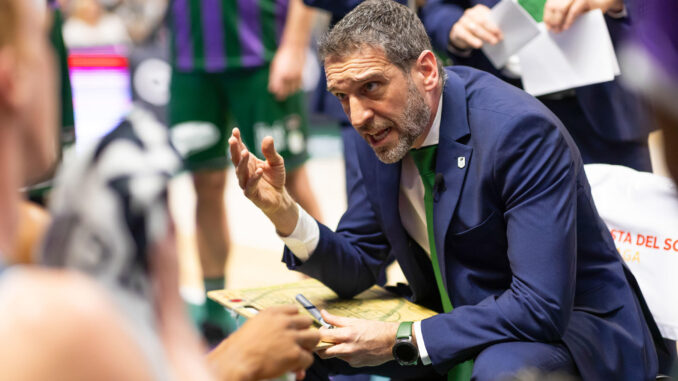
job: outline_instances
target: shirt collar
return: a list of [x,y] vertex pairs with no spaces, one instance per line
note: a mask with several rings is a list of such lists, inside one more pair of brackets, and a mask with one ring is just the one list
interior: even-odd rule
[[435,118],[429,131],[425,139],[420,148],[433,145],[437,145],[439,142],[439,136],[441,120],[442,106],[443,97],[442,93],[441,93]]

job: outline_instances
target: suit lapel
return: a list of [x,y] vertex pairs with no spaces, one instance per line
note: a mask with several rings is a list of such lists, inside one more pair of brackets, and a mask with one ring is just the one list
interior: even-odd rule
[[401,163],[387,164],[377,161],[376,175],[377,177],[378,200],[380,200],[381,215],[383,216],[383,222],[386,232],[404,230],[401,223],[398,205],[399,190],[401,171]]
[[413,293],[413,301],[424,300],[430,294],[432,285],[430,281],[433,274],[430,262],[427,258],[427,269],[422,268],[421,258],[417,258],[417,254],[424,257],[424,253],[412,247],[414,243],[409,236],[402,224],[399,209],[399,202],[401,167],[401,163],[385,164],[376,160],[376,180],[380,212],[382,219],[383,230],[387,237],[395,255],[406,278],[409,282]]
[[[470,147],[464,146],[458,143],[447,146],[441,151],[439,146],[437,158],[442,163],[436,166],[436,173],[441,173],[443,177],[442,185],[438,187],[434,192],[433,216],[434,224],[434,232],[436,244],[436,250],[439,263],[443,276],[443,281],[450,297],[455,292],[447,287],[447,278],[445,275],[445,264],[447,255],[452,255],[455,253],[447,253],[445,248],[446,234],[456,209],[463,185],[472,151]],[[456,164],[459,157],[464,157],[465,165],[462,169]]]
[[440,137],[436,159],[436,173],[443,176],[442,183],[434,189],[434,203],[433,207],[434,233],[439,264],[443,275],[443,281],[451,299],[454,291],[449,289],[445,272],[446,267],[445,263],[447,255],[445,245],[446,235],[457,206],[471,158],[472,147],[457,142],[470,134],[467,116],[466,95],[464,85],[461,79],[452,72],[448,71],[448,78],[443,93],[443,108],[441,116]]

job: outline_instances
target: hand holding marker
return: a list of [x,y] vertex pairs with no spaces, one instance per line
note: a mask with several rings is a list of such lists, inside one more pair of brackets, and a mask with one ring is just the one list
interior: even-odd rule
[[305,297],[301,294],[297,294],[295,298],[305,309],[309,311],[309,313],[324,327],[330,329],[334,328],[334,326],[326,322],[323,318],[319,310]]

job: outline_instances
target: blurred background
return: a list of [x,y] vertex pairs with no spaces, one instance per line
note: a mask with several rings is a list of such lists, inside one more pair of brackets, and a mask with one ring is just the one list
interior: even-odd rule
[[[171,73],[170,54],[170,39],[166,0],[59,0],[58,4],[63,12],[63,36],[68,52],[68,67],[71,82],[75,122],[75,144],[67,149],[65,160],[72,154],[86,149],[112,129],[137,102],[152,111],[157,119],[166,124]],[[286,270],[280,259],[283,245],[271,225],[261,212],[245,199],[230,167],[225,195],[231,234],[231,248],[227,265],[227,286],[237,288],[281,283],[300,279],[300,275]],[[308,163],[309,178],[326,223],[331,227],[335,227],[346,205],[341,139],[337,122],[322,114],[310,112],[309,116],[310,132],[308,146],[311,159]],[[200,303],[204,294],[195,238],[195,194],[189,173],[183,173],[173,180],[171,187],[171,208],[177,224],[178,244],[180,254],[182,295],[191,302]],[[322,72],[311,43],[305,63],[302,87],[310,110],[312,102],[316,101],[316,88]],[[315,16],[312,40],[316,39],[327,27],[330,16],[319,10]]]

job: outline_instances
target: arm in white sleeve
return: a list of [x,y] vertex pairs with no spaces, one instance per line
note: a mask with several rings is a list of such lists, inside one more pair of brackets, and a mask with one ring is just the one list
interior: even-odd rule
[[422,364],[426,366],[431,364],[430,358],[426,349],[421,328],[421,321],[416,321],[413,323],[413,327],[415,335],[420,358],[422,362]]
[[279,236],[285,244],[294,254],[298,258],[303,262],[309,258],[317,247],[319,239],[319,228],[316,220],[312,217],[302,208],[298,205],[299,216],[295,228],[291,234],[285,237]]

